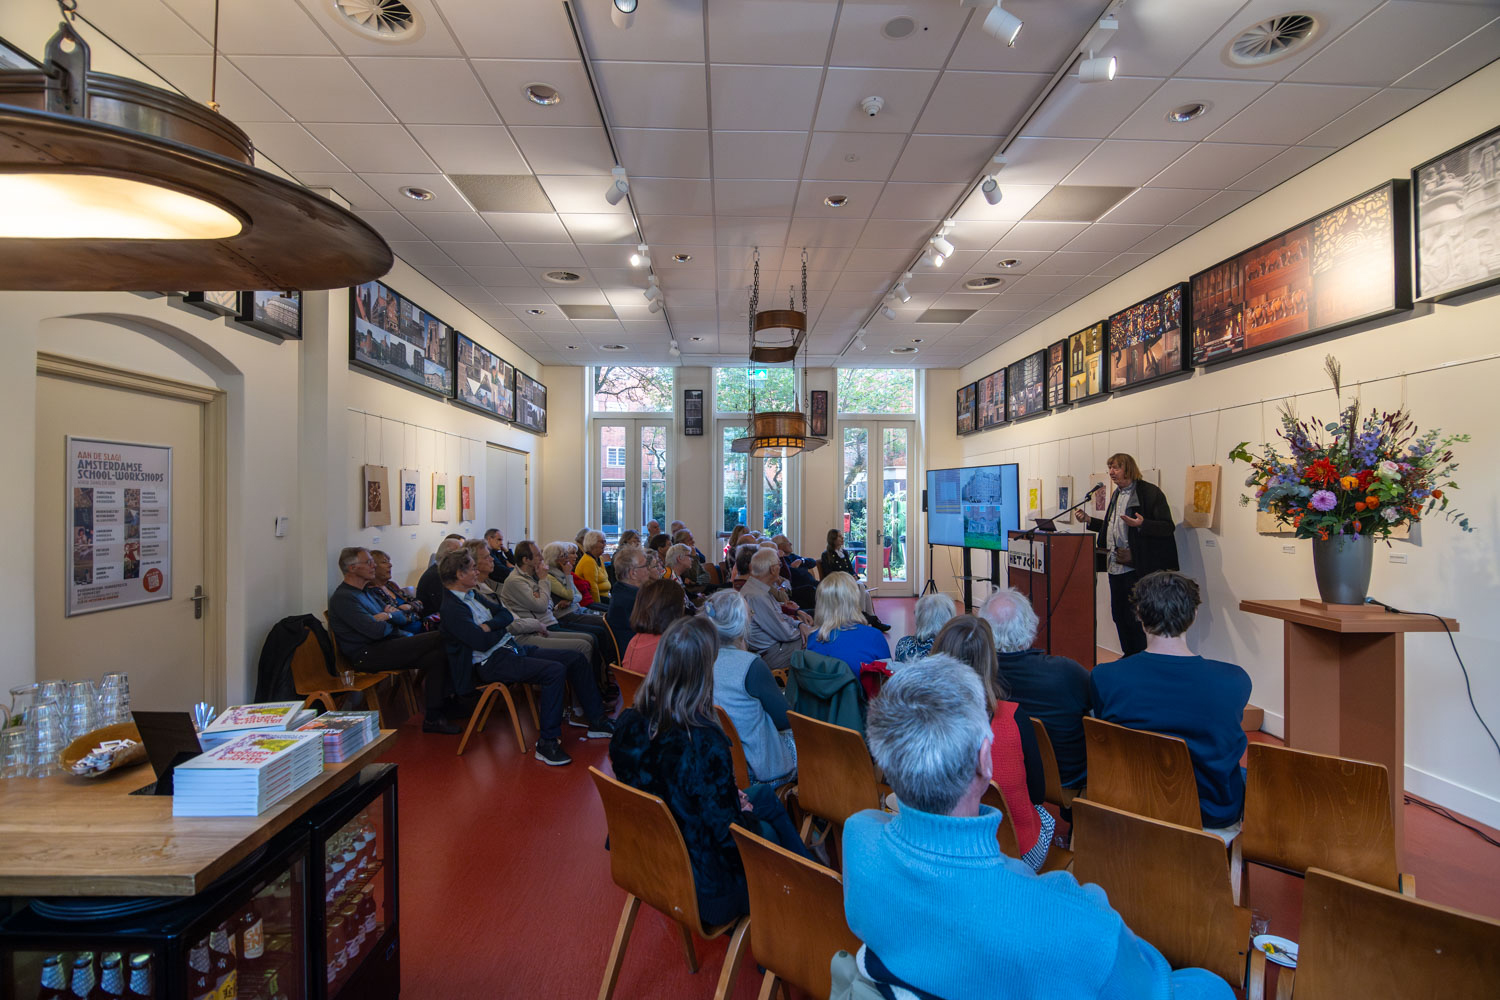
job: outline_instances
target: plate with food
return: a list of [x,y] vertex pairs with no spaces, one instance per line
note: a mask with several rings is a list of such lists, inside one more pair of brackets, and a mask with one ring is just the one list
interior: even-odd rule
[[1253,938],[1252,943],[1255,948],[1263,953],[1269,961],[1281,966],[1296,969],[1298,948],[1297,943],[1276,935],[1262,934]]

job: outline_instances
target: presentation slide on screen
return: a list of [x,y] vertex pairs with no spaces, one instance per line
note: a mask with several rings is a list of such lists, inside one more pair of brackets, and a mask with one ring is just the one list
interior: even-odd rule
[[1020,508],[1018,469],[1016,464],[954,469],[932,470],[927,471],[928,502],[927,523],[929,544],[1005,551],[1009,530],[1019,530]]

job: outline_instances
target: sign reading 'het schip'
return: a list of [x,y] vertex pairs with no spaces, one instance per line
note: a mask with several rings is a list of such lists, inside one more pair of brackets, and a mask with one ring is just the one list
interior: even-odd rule
[[1012,536],[1009,541],[1009,547],[1007,553],[1007,564],[1009,568],[1044,574],[1046,569],[1045,565],[1046,543]]

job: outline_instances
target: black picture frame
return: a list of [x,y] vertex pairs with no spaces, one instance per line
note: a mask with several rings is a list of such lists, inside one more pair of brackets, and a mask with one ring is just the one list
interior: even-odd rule
[[513,422],[515,413],[516,369],[501,357],[461,332],[455,331],[455,393],[453,399],[455,404],[504,422]]
[[241,291],[188,291],[183,293],[183,303],[213,316],[237,318],[241,312]]
[[1047,357],[1046,388],[1046,408],[1050,410],[1066,405],[1068,342],[1066,338],[1052,343],[1046,350]]
[[547,390],[545,385],[518,370],[516,388],[516,410],[515,425],[542,436],[547,433]]
[[[352,366],[415,390],[450,400],[454,395],[454,329],[380,281],[374,280],[350,288],[349,360]],[[400,363],[393,357],[399,351]]]
[[1393,314],[1411,308],[1409,180],[1391,179],[1191,276],[1191,365],[1214,365]]
[[956,432],[960,435],[972,434],[976,431],[977,409],[976,410],[977,381],[959,388],[956,392]]
[[1186,327],[1190,313],[1189,284],[1182,281],[1110,315],[1105,354],[1105,378],[1108,391],[1115,392],[1161,381],[1189,372]]
[[285,339],[302,339],[301,293],[297,291],[290,292],[270,291],[248,291],[240,293],[240,310],[234,321],[238,324]]
[[1101,320],[1081,330],[1076,331],[1067,338],[1068,351],[1066,402],[1072,404],[1106,395],[1108,391],[1105,373],[1105,362],[1109,325],[1108,320]]
[[704,435],[704,390],[698,389],[684,389],[683,393],[684,425],[684,436],[700,437]]
[[[1500,257],[1495,257],[1496,205],[1500,203],[1500,127],[1495,128],[1416,166],[1411,172],[1410,189],[1413,206],[1415,298],[1434,302],[1500,283]],[[1491,260],[1478,262],[1477,273],[1453,275],[1446,246],[1472,251],[1475,243],[1471,218],[1466,209],[1471,199],[1488,209],[1473,216],[1487,219]],[[1444,182],[1440,173],[1462,165],[1464,175]],[[1424,206],[1428,217],[1428,228],[1424,231]],[[1477,172],[1472,165],[1476,158],[1480,161]],[[1429,271],[1424,281],[1424,260]]]
[[828,433],[828,390],[811,390],[810,395],[810,432],[812,436],[821,437],[826,437]]
[[1006,388],[1007,368],[1001,368],[976,382],[976,430],[980,431],[1003,425],[1007,420],[1007,403]]
[[1047,350],[1043,349],[1028,354],[1007,366],[1006,389],[1007,419],[1012,422],[1041,413],[1047,412],[1046,400]]

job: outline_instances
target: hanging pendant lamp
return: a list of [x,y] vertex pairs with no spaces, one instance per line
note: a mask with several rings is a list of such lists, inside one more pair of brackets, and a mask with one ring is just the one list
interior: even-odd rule
[[[750,362],[755,363],[795,362],[797,351],[805,342],[806,318],[807,250],[802,250],[802,311],[796,311],[790,302],[787,310],[759,311],[759,253],[756,247],[750,305]],[[731,451],[761,458],[780,456],[788,457],[827,445],[827,439],[808,434],[809,419],[805,411],[777,411],[757,412],[755,393],[750,393],[750,435],[732,441]],[[792,343],[781,346],[758,344],[757,337],[774,328],[790,330]],[[804,388],[807,379],[804,366]]]
[[394,260],[388,244],[369,226],[347,210],[301,186],[254,167],[249,136],[215,110],[160,88],[91,70],[89,48],[67,20],[76,0],[59,0],[65,19],[47,46],[45,64],[36,69],[0,70],[0,259],[0,290],[95,291],[144,291],[186,288],[310,290],[354,286],[388,273]]

